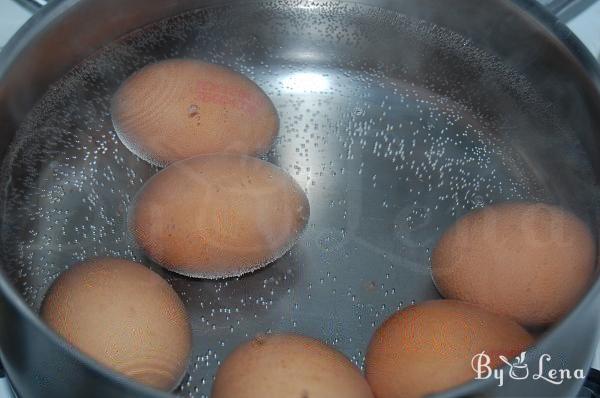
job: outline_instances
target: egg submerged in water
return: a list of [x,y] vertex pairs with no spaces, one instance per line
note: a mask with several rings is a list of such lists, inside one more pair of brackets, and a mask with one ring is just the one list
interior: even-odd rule
[[226,67],[190,59],[170,59],[149,65],[136,72],[123,83],[114,96],[111,105],[111,113],[114,127],[123,144],[139,157],[155,165],[165,166],[175,161],[199,155],[215,153],[234,153],[250,155],[258,155],[268,151],[278,131],[279,121],[274,105],[264,92],[248,78]]
[[397,312],[387,319],[377,330],[372,337],[365,360],[366,376],[375,396],[379,398],[418,398],[441,392],[469,381],[476,376],[472,363],[473,358],[483,352],[489,355],[491,369],[505,364],[500,359],[500,354],[510,359],[517,356],[535,342],[529,333],[513,320],[487,311],[474,305],[453,300],[436,300],[421,303]]
[[129,261],[111,258],[99,258],[75,265],[60,275],[54,282],[45,296],[41,309],[41,317],[51,329],[82,352],[111,369],[141,383],[163,390],[168,391],[177,386],[186,369],[191,348],[191,327],[183,304],[171,286],[158,275],[142,265]]
[[370,388],[360,371],[343,354],[315,339],[293,334],[278,334],[258,337],[251,341],[238,347],[227,357],[219,368],[213,384],[211,398],[264,398],[268,397],[291,398],[373,398]]
[[460,218],[441,237],[432,253],[432,271],[435,284],[443,297],[471,302],[497,313],[512,317],[524,326],[547,326],[557,321],[575,306],[591,285],[594,279],[596,255],[596,245],[590,229],[575,215],[556,206],[525,202],[497,204],[473,211]]
[[223,278],[244,274],[262,267],[282,256],[291,248],[306,225],[310,214],[308,199],[300,187],[291,176],[271,163],[247,156],[219,154],[196,157],[176,162],[151,178],[138,193],[129,213],[129,227],[139,246],[156,262],[171,271],[192,277],[205,278]]

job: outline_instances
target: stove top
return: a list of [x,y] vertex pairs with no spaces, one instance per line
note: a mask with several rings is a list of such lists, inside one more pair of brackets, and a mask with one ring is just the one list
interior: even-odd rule
[[[542,3],[558,11],[560,17],[582,41],[596,58],[600,60],[600,0],[579,0],[575,1],[559,0],[537,0]],[[0,48],[5,45],[10,38],[19,28],[23,24],[27,21],[32,14],[29,10],[15,1],[7,0],[2,0],[0,7]],[[0,398],[8,398],[13,397],[10,387],[3,376],[3,373],[0,367]],[[600,348],[596,353],[595,359],[592,365],[595,369],[600,369]]]

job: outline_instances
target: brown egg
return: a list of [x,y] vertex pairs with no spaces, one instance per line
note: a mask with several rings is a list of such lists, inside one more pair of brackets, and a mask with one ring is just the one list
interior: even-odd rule
[[137,242],[153,260],[170,270],[190,277],[219,278],[243,274],[264,266],[278,258],[290,249],[305,226],[309,217],[309,203],[304,193],[292,177],[274,165],[256,158],[236,155],[209,155],[187,159],[173,164],[150,179],[138,194],[130,213],[130,228]]
[[41,316],[51,329],[81,351],[106,366],[141,383],[163,390],[171,390],[178,384],[186,369],[191,347],[191,329],[183,303],[170,285],[155,273],[141,265],[130,261],[111,258],[101,258],[78,264],[61,274],[48,291],[41,308]]
[[148,65],[137,72],[125,81],[114,96],[111,109],[113,123],[118,135],[125,146],[142,159],[157,165],[164,166],[176,161],[198,155],[227,152],[254,155],[268,151],[277,133],[278,127],[278,117],[272,102],[256,84],[244,76],[225,67],[190,59],[172,59]]
[[442,235],[432,254],[432,270],[435,283],[442,296],[475,303],[491,311],[513,317],[523,325],[537,326],[548,325],[558,320],[576,304],[592,283],[595,266],[596,250],[594,240],[587,226],[573,214],[552,205],[527,203],[508,203],[490,206],[470,213],[460,219]]
[[360,371],[342,354],[317,340],[299,335],[285,334],[259,337],[236,348],[225,360],[218,370],[213,386],[211,398],[263,398],[267,397],[290,398],[372,398],[373,396],[367,383]]
[[367,379],[376,398],[406,398],[421,397],[446,390],[469,381],[477,376],[472,366],[472,361],[476,354],[484,352],[489,358],[490,369],[503,365],[499,357],[502,355],[509,360],[518,355],[535,341],[521,326],[509,318],[491,313],[473,305],[452,300],[436,300],[422,303],[397,312],[385,321],[374,334],[368,348],[365,362]]

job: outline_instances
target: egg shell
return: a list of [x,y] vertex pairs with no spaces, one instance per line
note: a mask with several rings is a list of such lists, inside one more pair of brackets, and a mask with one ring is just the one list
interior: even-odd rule
[[236,348],[225,360],[218,370],[213,386],[211,398],[263,398],[267,397],[294,398],[372,398],[373,396],[367,383],[360,371],[344,355],[319,341],[308,337],[290,334],[260,336],[251,341]]
[[472,366],[473,357],[485,351],[489,355],[491,368],[503,365],[498,356],[503,355],[509,359],[518,355],[534,342],[533,338],[518,324],[509,318],[488,312],[471,304],[450,300],[435,300],[421,303],[397,312],[387,319],[375,332],[369,345],[365,361],[366,377],[376,398],[406,398],[421,397],[440,392],[467,382],[476,376]]
[[307,197],[292,177],[274,165],[256,158],[245,156],[220,154],[195,157],[175,163],[151,178],[139,192],[131,209],[129,219],[130,228],[137,242],[154,261],[172,271],[192,277],[219,278],[234,276],[250,272],[264,266],[278,258],[290,249],[306,225],[310,211]]
[[136,72],[123,83],[114,96],[111,106],[113,124],[119,137],[125,146],[141,158],[155,165],[164,166],[175,161],[199,155],[214,153],[234,153],[257,155],[268,151],[277,133],[279,124],[277,113],[270,99],[256,84],[246,77],[226,67],[190,59],[170,59],[149,65]]
[[158,275],[141,265],[130,261],[111,258],[100,258],[77,264],[61,274],[54,282],[45,296],[41,310],[41,316],[48,326],[76,348],[107,367],[132,379],[155,388],[168,391],[177,386],[186,369],[191,348],[191,329],[183,303],[171,286]]
[[529,326],[545,326],[557,321],[576,305],[594,280],[596,252],[594,239],[588,227],[576,216],[556,206],[534,203],[503,203],[476,210],[462,217],[443,234],[432,253],[432,273],[437,288],[444,297],[472,302],[494,312],[512,317],[522,324]]

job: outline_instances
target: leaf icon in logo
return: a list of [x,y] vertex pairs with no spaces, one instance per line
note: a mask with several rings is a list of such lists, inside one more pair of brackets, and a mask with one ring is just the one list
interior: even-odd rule
[[512,368],[512,362],[511,362],[503,355],[499,355],[500,360]]

